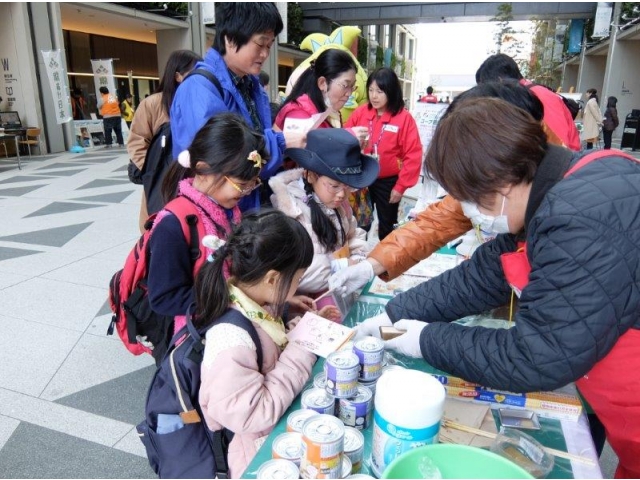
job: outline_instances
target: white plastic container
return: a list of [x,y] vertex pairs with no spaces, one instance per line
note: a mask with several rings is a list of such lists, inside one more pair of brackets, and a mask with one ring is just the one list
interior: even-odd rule
[[411,449],[424,445],[437,443],[440,424],[444,409],[445,390],[442,384],[431,375],[417,370],[404,369],[386,372],[378,381],[376,388],[371,466],[375,475],[379,478],[387,466],[401,454]]

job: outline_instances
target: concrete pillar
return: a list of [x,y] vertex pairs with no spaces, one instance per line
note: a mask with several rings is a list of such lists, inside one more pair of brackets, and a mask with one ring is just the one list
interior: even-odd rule
[[[609,71],[606,79],[606,83],[602,90],[601,103],[602,108],[606,105],[606,97],[610,96],[614,96],[618,99],[617,108],[621,126],[623,126],[625,116],[630,113],[632,109],[640,109],[640,41],[618,40],[608,66]],[[621,133],[620,129],[617,133]]]
[[263,64],[263,70],[270,76],[269,85],[269,92],[268,92],[270,100],[277,102],[279,98],[278,93],[279,76],[278,75],[278,43],[276,39],[271,49],[270,53],[265,64]]
[[206,50],[206,37],[205,26],[202,22],[202,11],[201,4],[196,2],[188,2],[188,9],[190,13],[188,20],[190,24],[191,44],[191,49],[197,53],[204,57]]
[[190,51],[192,48],[192,38],[190,29],[184,28],[174,28],[172,29],[158,29],[156,32],[158,67],[158,74],[159,78],[162,78],[167,61],[172,52],[185,49]]

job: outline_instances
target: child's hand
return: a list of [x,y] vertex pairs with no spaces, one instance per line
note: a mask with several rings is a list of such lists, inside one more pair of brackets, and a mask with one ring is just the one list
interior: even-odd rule
[[317,312],[318,315],[324,318],[334,321],[339,321],[341,316],[341,312],[336,306],[332,305],[326,305]]
[[307,311],[314,311],[316,308],[315,303],[313,299],[307,296],[301,295],[293,295],[288,301],[290,307],[294,307],[297,310],[306,312]]

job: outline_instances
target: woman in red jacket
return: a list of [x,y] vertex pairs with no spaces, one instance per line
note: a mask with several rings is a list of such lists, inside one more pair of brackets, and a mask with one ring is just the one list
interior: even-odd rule
[[422,147],[416,123],[410,113],[406,110],[398,77],[391,68],[379,68],[370,75],[367,81],[367,86],[369,102],[355,110],[346,123],[346,127],[364,126],[368,128],[369,138],[363,153],[378,159],[380,163],[380,172],[378,178],[369,188],[373,205],[377,212],[379,221],[378,234],[380,240],[384,239],[393,229],[398,220],[399,203],[405,191],[417,183],[421,166],[422,154]]

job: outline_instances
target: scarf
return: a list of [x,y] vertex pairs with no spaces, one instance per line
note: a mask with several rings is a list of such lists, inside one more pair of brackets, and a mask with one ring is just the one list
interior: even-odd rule
[[288,341],[286,336],[284,323],[281,318],[272,316],[263,308],[247,296],[244,292],[234,285],[228,282],[230,298],[232,306],[242,313],[246,318],[259,325],[261,329],[267,333],[280,349],[284,349]]

